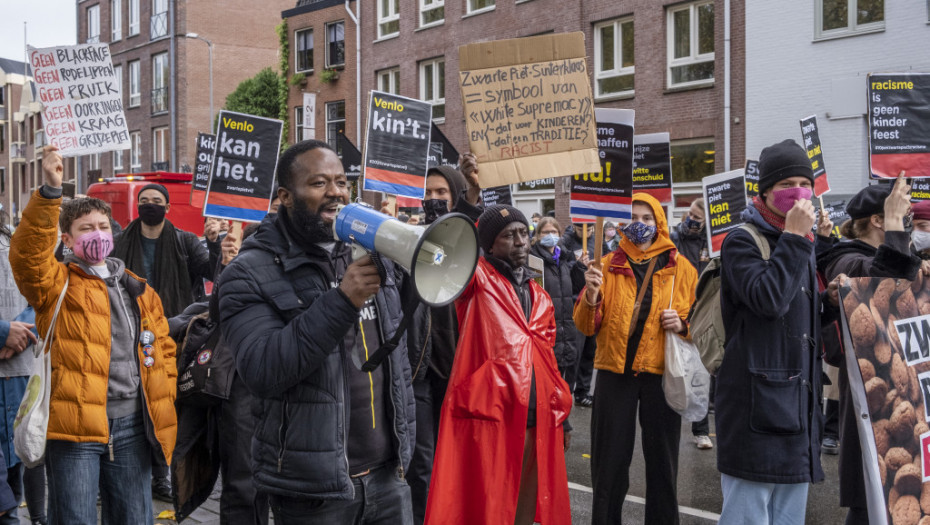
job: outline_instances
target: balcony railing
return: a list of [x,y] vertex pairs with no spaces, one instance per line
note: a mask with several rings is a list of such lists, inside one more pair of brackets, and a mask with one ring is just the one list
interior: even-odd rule
[[25,142],[19,141],[17,142],[12,142],[11,144],[10,153],[11,161],[15,163],[18,162],[25,162],[26,158],[26,146]]
[[151,106],[152,114],[164,113],[168,111],[168,90],[167,86],[162,88],[156,88],[151,91]]
[[168,12],[163,12],[152,15],[150,25],[150,37],[152,40],[166,36],[168,33]]
[[34,140],[35,147],[38,151],[48,144],[46,138],[44,130],[36,130]]

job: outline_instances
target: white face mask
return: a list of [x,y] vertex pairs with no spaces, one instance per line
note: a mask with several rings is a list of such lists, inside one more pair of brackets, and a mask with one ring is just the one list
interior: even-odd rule
[[926,250],[930,249],[930,232],[926,232],[917,230],[911,231],[911,238],[915,249],[920,252]]

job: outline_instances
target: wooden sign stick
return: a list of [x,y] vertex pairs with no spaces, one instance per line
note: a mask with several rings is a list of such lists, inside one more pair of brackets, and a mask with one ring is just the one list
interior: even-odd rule
[[595,236],[594,257],[591,262],[595,268],[601,269],[601,255],[603,248],[603,235],[604,223],[605,221],[603,217],[597,217],[595,227]]
[[229,232],[235,240],[236,247],[239,248],[242,242],[243,222],[236,220],[238,221],[233,221]]
[[583,227],[583,236],[582,241],[583,249],[583,253],[586,253],[587,251],[588,228],[588,224],[584,222]]

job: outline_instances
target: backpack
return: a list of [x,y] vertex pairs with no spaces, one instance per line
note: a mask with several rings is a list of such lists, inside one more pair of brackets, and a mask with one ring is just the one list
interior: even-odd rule
[[[699,277],[695,295],[696,299],[689,314],[690,329],[692,340],[700,352],[702,362],[710,374],[715,373],[722,363],[724,355],[724,345],[726,337],[721,308],[720,290],[721,286],[720,278],[722,263],[720,256],[712,259]],[[770,246],[754,225],[743,223],[740,228],[750,233],[755,241],[761,253],[763,260],[768,260],[770,256]]]
[[184,339],[178,346],[180,350],[178,354],[177,403],[203,407],[215,406],[228,398],[235,373],[235,363],[233,354],[220,340],[219,324],[211,320],[209,311],[194,316],[190,321]]

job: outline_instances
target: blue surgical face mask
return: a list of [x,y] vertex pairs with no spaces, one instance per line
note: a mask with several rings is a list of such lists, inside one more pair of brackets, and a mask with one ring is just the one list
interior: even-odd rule
[[622,229],[623,234],[635,245],[641,245],[654,239],[657,232],[657,227],[640,222],[633,222]]
[[540,238],[539,242],[545,247],[550,248],[556,246],[559,240],[559,236],[556,234],[546,234]]

